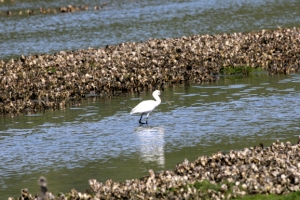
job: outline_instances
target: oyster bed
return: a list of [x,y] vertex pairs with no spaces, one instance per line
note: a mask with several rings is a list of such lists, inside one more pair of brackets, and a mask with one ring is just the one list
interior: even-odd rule
[[[10,16],[21,15],[27,15],[46,14],[50,14],[55,13],[53,14],[60,13],[70,13],[90,10],[101,10],[105,8],[108,4],[107,3],[103,3],[98,5],[90,6],[86,4],[77,6],[75,5],[62,6],[58,8],[48,7],[49,8],[43,7],[38,8],[40,9],[25,9],[27,10],[21,9],[16,9],[5,11],[7,12],[0,11],[0,15],[10,17]],[[3,3],[3,1],[0,1],[0,3]]]
[[263,30],[259,32],[207,35],[184,36],[180,38],[164,39],[153,39],[143,42],[132,42],[96,49],[89,49],[73,51],[63,51],[52,54],[21,56],[16,59],[0,60],[0,114],[23,112],[27,110],[34,110],[57,109],[71,105],[75,102],[89,96],[111,96],[129,92],[137,92],[162,88],[167,84],[180,83],[198,83],[215,81],[223,68],[240,66],[261,67],[273,74],[278,73],[284,73],[297,72],[300,64],[300,28],[283,29],[279,28],[275,30]]
[[[201,156],[196,160],[192,162],[185,160],[182,164],[177,164],[174,170],[169,170],[158,172],[149,169],[149,175],[139,179],[128,180],[122,183],[107,180],[104,184],[94,179],[89,180],[90,189],[83,193],[73,190],[66,194],[61,194],[56,197],[51,193],[47,191],[47,185],[46,178],[40,177],[39,184],[41,189],[41,193],[35,196],[41,199],[77,199],[83,200],[90,199],[94,200],[107,199],[217,199],[230,199],[246,195],[263,194],[286,194],[290,192],[299,190],[300,170],[300,137],[298,143],[293,145],[289,142],[284,143],[279,141],[274,142],[270,147],[264,148],[262,144],[258,146],[244,149],[239,151],[231,151],[227,153],[218,152],[209,156]],[[217,184],[218,187],[206,189],[199,189],[199,185],[204,181],[208,182],[212,185]],[[22,189],[22,198],[30,200],[34,198],[27,189]]]

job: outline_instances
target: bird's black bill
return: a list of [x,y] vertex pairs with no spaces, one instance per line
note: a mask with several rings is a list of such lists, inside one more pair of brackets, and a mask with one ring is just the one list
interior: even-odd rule
[[167,101],[165,97],[161,95],[168,104],[170,105],[172,104],[168,101]]

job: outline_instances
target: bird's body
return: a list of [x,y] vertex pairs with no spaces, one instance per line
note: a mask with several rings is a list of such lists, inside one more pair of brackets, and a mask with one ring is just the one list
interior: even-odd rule
[[[152,94],[155,100],[148,100],[140,102],[138,105],[131,110],[130,114],[141,114],[141,117],[139,121],[140,124],[147,124],[148,122],[148,118],[150,114],[161,102],[161,100],[159,96],[160,95],[160,91],[159,90],[155,90]],[[144,114],[148,114],[146,116],[146,122],[144,123],[141,121]]]

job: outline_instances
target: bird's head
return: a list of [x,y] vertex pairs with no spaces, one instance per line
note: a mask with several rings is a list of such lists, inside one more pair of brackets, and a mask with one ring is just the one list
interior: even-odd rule
[[156,90],[153,92],[153,96],[156,95],[160,96],[161,94],[162,93],[158,90]]

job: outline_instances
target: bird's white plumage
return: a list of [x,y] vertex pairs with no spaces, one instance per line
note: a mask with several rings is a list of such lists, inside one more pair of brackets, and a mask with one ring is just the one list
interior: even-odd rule
[[147,114],[146,118],[146,122],[147,124],[147,120],[150,114],[161,102],[161,100],[159,96],[160,95],[160,91],[159,90],[155,90],[152,94],[155,100],[148,100],[140,102],[138,105],[131,110],[130,114],[141,114],[141,117],[139,122],[142,123],[141,120],[143,115],[146,114]]

